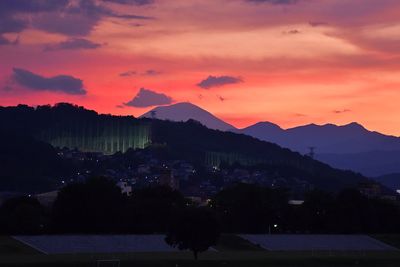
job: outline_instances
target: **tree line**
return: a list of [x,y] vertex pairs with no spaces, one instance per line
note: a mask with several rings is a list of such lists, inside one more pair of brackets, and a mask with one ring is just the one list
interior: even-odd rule
[[[102,177],[89,179],[85,182],[70,184],[61,189],[52,207],[43,207],[35,197],[24,196],[7,200],[0,206],[0,232],[12,234],[77,233],[87,234],[94,233],[112,234],[117,233],[147,234],[156,233],[166,233],[171,225],[176,223],[176,218],[189,208],[198,208],[196,204],[186,198],[179,192],[164,186],[149,187],[135,190],[131,196],[123,195],[113,181]],[[210,200],[207,206],[202,207],[215,217],[222,232],[233,233],[333,233],[342,234],[399,233],[400,217],[400,207],[397,202],[378,199],[369,199],[354,189],[347,189],[335,194],[316,190],[308,192],[302,205],[289,205],[289,193],[283,189],[276,189],[250,184],[236,184],[221,191]]]
[[179,192],[163,186],[151,187],[135,190],[131,196],[123,195],[119,187],[112,181],[106,178],[99,177],[90,179],[83,183],[70,184],[61,189],[52,207],[43,207],[35,197],[24,196],[7,200],[0,206],[0,233],[5,234],[128,234],[166,234],[166,242],[172,246],[182,249],[191,249],[197,258],[197,253],[208,249],[210,245],[215,245],[221,232],[230,233],[259,233],[263,234],[290,233],[370,234],[375,233],[399,233],[400,217],[400,208],[397,203],[378,199],[369,199],[353,189],[346,189],[336,195],[321,191],[312,191],[306,194],[303,205],[289,205],[289,193],[283,189],[277,189],[247,184],[237,184],[221,191],[210,200],[207,206],[200,207],[185,197]]

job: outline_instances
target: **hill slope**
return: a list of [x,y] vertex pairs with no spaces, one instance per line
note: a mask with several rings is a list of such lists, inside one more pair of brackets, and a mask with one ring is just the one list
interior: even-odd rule
[[[65,146],[84,150],[106,152],[123,151],[131,146],[138,148],[143,148],[135,145],[140,143],[144,147],[162,147],[167,153],[169,159],[184,159],[203,166],[238,162],[245,165],[258,165],[268,169],[279,170],[282,175],[307,181],[319,188],[334,191],[356,185],[360,182],[366,181],[366,178],[353,172],[337,170],[327,165],[274,144],[245,135],[213,130],[208,128],[193,120],[186,122],[175,122],[143,118],[139,119],[127,116],[100,115],[93,111],[67,104],[59,104],[53,107],[48,106],[33,108],[25,106],[0,108],[0,131],[3,127],[16,131],[20,131],[44,141],[56,144],[61,147]],[[149,139],[150,143],[141,142],[143,135]],[[151,128],[149,133],[140,127],[144,125]]]
[[400,190],[400,173],[394,173],[390,174],[372,178],[376,181],[380,183],[393,190]]

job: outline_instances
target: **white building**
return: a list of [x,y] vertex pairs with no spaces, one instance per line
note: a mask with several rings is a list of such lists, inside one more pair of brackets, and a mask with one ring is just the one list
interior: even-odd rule
[[117,183],[117,186],[120,187],[122,195],[123,194],[127,194],[125,195],[130,196],[132,193],[132,186],[128,185],[128,183],[123,181],[121,181]]

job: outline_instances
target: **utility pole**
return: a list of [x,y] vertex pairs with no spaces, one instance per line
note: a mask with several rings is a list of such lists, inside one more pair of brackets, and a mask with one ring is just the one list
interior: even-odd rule
[[315,166],[314,167],[315,163],[314,161],[315,155],[315,151],[316,147],[312,146],[311,147],[310,145],[309,150],[308,156],[312,159],[310,163],[310,170],[312,174],[314,174],[314,170]]
[[308,156],[313,159],[314,159],[315,155],[315,151],[316,147],[312,146],[310,148],[309,146],[309,151]]

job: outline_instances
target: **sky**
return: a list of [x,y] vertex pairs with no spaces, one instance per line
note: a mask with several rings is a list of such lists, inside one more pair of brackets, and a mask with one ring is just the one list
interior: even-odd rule
[[400,137],[400,1],[396,0],[60,0],[1,0],[0,5],[0,105],[7,106],[21,104],[36,105],[69,102],[103,113],[139,116],[158,105],[165,105],[181,102],[192,102],[240,129],[260,121],[270,121],[286,128],[312,123],[321,124],[332,123],[341,125],[356,121],[369,129]]

